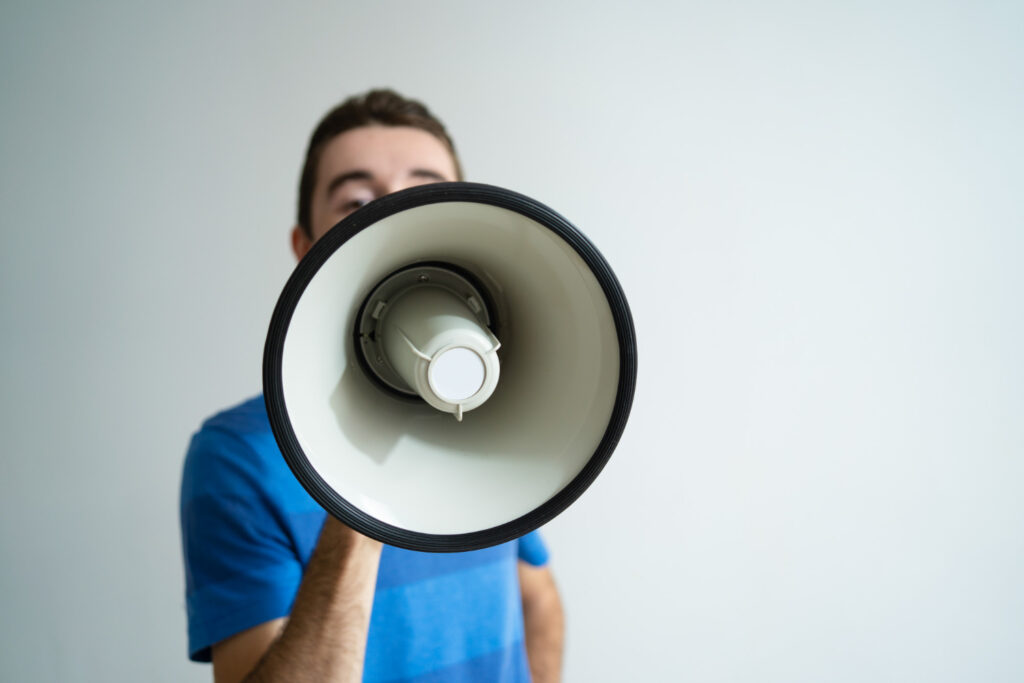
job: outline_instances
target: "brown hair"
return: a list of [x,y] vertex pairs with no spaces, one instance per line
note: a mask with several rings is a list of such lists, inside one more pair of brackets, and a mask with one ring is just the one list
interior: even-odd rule
[[349,130],[371,125],[406,126],[421,129],[433,135],[443,142],[451,153],[455,166],[457,180],[462,180],[462,170],[452,141],[441,122],[419,101],[408,99],[389,89],[376,89],[363,94],[350,97],[328,112],[313,131],[306,154],[299,184],[297,222],[307,236],[311,236],[311,210],[312,196],[317,180],[317,170],[323,150],[331,140]]

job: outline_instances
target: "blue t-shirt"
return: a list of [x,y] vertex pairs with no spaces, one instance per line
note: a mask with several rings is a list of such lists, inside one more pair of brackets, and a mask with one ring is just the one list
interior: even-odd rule
[[[256,625],[289,614],[305,568],[316,545],[326,514],[292,475],[274,439],[261,396],[208,419],[193,438],[184,465],[180,510],[185,565],[190,659],[209,662],[211,645]],[[540,566],[547,562],[547,550],[536,531],[514,542],[474,552],[434,554],[383,546],[365,656],[364,681],[528,681],[516,559]]]

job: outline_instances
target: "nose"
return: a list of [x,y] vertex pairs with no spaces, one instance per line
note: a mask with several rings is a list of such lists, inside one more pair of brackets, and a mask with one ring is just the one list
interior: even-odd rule
[[383,184],[384,194],[391,194],[400,190],[406,189],[417,183],[408,181],[407,179],[394,179],[388,181]]

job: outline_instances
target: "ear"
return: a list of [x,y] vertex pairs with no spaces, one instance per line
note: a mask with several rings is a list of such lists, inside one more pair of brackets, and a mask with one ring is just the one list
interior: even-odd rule
[[308,236],[301,226],[297,225],[292,228],[291,238],[292,248],[296,256],[297,260],[301,260],[309,250],[313,244],[313,240]]

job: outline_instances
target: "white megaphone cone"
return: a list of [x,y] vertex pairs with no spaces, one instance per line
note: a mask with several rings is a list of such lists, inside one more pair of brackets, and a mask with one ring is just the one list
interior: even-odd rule
[[326,510],[360,532],[390,544],[418,550],[461,551],[497,544],[527,533],[561,512],[593,481],[611,455],[628,419],[636,378],[636,344],[629,307],[614,274],[596,248],[565,219],[538,202],[501,188],[468,183],[440,183],[408,189],[376,200],[342,221],[315,244],[294,272],[281,295],[270,326],[264,360],[265,397],[273,431],[287,461],[301,483]]

